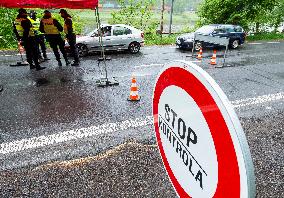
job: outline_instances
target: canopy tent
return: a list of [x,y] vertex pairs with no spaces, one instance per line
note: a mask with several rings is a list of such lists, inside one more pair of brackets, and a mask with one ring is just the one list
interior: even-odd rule
[[15,8],[61,8],[80,9],[84,8],[87,9],[95,9],[98,5],[98,0],[0,0],[0,7]]
[[[99,14],[98,7],[99,0],[0,0],[0,7],[13,8],[39,8],[50,9],[59,8],[80,9],[95,9],[96,18],[97,26],[98,30],[101,27]],[[101,50],[101,55],[102,57],[98,59],[98,66],[101,61],[105,62],[104,63],[104,67],[103,69],[105,72],[105,77],[98,80],[98,86],[102,86],[102,87],[115,85],[119,85],[119,83],[113,78],[115,80],[111,81],[109,80],[108,75],[106,64],[106,60],[102,38],[102,34],[100,34],[99,39],[99,43],[100,41],[102,52]],[[101,70],[100,68],[101,75],[103,75]]]

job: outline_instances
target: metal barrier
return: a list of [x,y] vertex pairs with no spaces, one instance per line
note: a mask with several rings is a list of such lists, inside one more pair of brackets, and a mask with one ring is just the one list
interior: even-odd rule
[[214,44],[224,46],[226,46],[226,49],[224,54],[223,65],[224,67],[225,63],[226,55],[228,50],[229,42],[229,38],[225,37],[216,36],[210,35],[205,35],[197,33],[195,33],[194,36],[192,51],[192,57],[194,56],[195,44],[198,41]]

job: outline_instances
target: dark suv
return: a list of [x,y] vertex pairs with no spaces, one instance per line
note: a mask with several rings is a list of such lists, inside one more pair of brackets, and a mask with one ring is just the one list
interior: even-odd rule
[[[229,42],[229,47],[235,49],[237,48],[245,42],[246,33],[244,32],[243,28],[237,25],[219,24],[214,24],[210,25],[206,25],[202,27],[195,31],[195,33],[212,36],[228,37],[230,39]],[[182,49],[192,49],[193,45],[194,35],[194,33],[189,33],[180,36],[177,38],[176,43],[177,46]],[[199,50],[202,45],[203,48],[210,47],[216,47],[216,45],[210,43],[202,42],[197,41],[195,44],[195,50]]]

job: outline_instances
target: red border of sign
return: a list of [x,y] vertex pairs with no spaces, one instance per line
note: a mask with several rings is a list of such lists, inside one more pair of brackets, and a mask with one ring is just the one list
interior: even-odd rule
[[156,135],[159,148],[165,167],[172,182],[177,192],[181,198],[190,197],[178,182],[170,167],[164,152],[159,131],[158,122],[158,106],[161,94],[162,94],[163,90],[169,86],[174,85],[183,89],[194,99],[201,111],[209,127],[214,143],[216,151],[218,164],[218,182],[216,191],[213,197],[221,197],[240,198],[240,176],[237,158],[235,151],[233,142],[231,138],[229,130],[223,117],[221,112],[213,98],[206,88],[193,74],[186,70],[177,66],[175,66],[167,69],[160,75],[156,84],[153,101],[153,111]]

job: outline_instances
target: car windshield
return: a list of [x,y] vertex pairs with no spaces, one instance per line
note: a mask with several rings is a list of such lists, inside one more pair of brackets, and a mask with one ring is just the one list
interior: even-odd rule
[[[103,33],[103,36],[110,36],[111,34],[111,27],[109,26],[105,26],[107,27],[102,27],[101,29]],[[87,36],[93,36],[97,37],[98,35],[98,29],[96,29],[94,30],[89,33],[87,33]]]
[[211,26],[207,25],[209,26],[204,26],[200,28],[197,30],[196,29],[196,33],[209,34],[213,32],[215,28],[215,26]]
[[89,33],[87,33],[87,36],[92,36],[96,33],[97,35],[97,30],[98,29],[94,30]]

